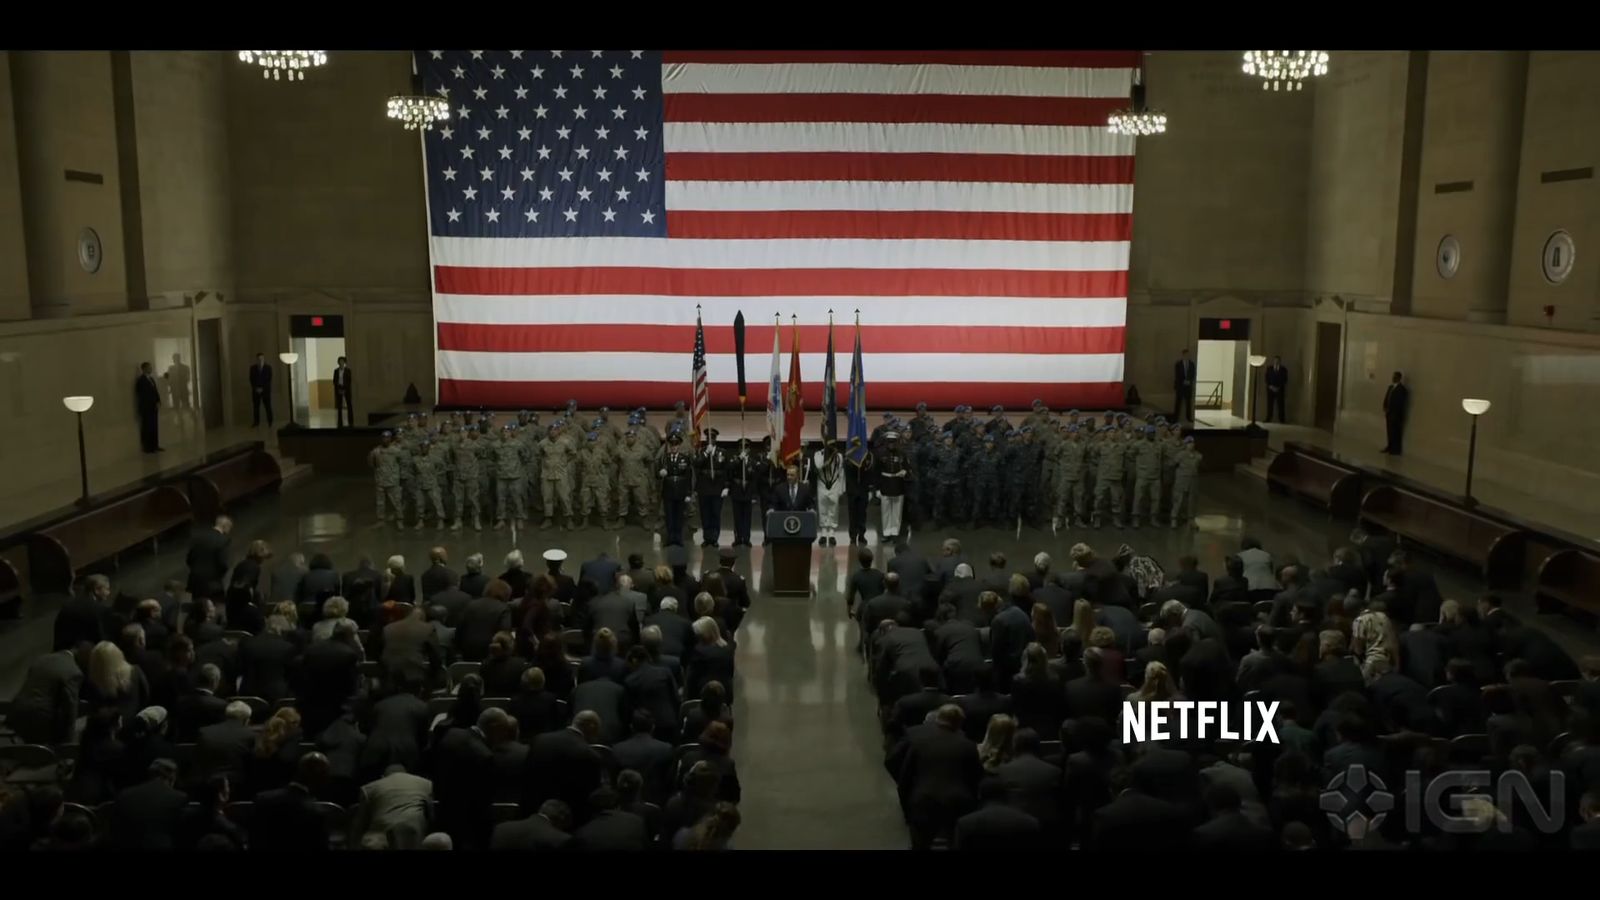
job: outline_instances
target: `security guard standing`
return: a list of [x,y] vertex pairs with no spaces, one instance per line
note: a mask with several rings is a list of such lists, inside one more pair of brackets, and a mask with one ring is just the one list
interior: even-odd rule
[[703,445],[694,460],[694,472],[695,492],[698,498],[702,547],[717,547],[720,543],[722,498],[728,493],[727,481],[728,469],[727,460],[717,442],[718,429],[708,428],[703,434]]
[[663,542],[666,546],[682,546],[683,521],[686,504],[693,487],[693,463],[689,455],[682,452],[681,446],[683,439],[680,432],[672,430],[667,437],[667,449],[658,472],[660,478],[665,520]]

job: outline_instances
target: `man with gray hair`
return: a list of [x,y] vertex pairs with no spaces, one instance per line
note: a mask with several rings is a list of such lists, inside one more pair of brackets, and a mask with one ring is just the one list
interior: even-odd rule
[[272,601],[295,600],[298,588],[302,579],[309,570],[304,553],[296,551],[290,554],[272,571],[270,582]]
[[298,648],[285,637],[293,627],[282,615],[267,616],[263,631],[245,640],[240,644],[241,694],[261,697],[271,702],[293,695],[288,679],[288,671],[299,654]]
[[939,603],[948,603],[955,607],[957,617],[982,627],[988,624],[983,618],[978,603],[979,595],[985,590],[985,586],[974,577],[973,570],[969,564],[962,562],[953,569],[953,579],[940,595]]
[[481,711],[475,725],[469,728],[450,727],[438,738],[434,748],[431,768],[435,798],[438,803],[438,828],[450,834],[465,849],[485,848],[493,824],[491,810],[494,799],[495,771],[493,755],[486,735],[506,718],[506,712],[495,707]]
[[373,839],[387,843],[387,836],[398,828],[411,828],[413,834],[422,834],[427,830],[428,814],[434,788],[430,780],[407,772],[402,764],[393,764],[386,767],[384,776],[363,786],[350,823],[349,840],[358,847]]
[[244,762],[254,748],[256,735],[249,725],[252,711],[248,704],[235,700],[225,706],[223,722],[199,728],[196,744],[195,761],[198,774],[208,776],[220,773],[238,777],[243,771]]
[[643,622],[649,616],[649,601],[647,596],[635,588],[634,578],[626,573],[619,573],[616,580],[617,586],[617,593],[631,601],[634,605],[634,611],[638,621]]
[[484,557],[481,552],[475,552],[467,557],[465,561],[466,574],[463,575],[458,586],[460,590],[464,592],[471,598],[481,597],[490,579],[483,573]]
[[664,655],[681,659],[687,650],[695,646],[695,638],[690,620],[679,612],[678,598],[668,596],[662,598],[659,610],[645,618],[646,631],[653,627],[660,634],[660,652]]
[[79,642],[88,642],[91,646],[102,640],[111,638],[119,631],[122,623],[112,611],[113,593],[110,580],[104,575],[94,574],[85,577],[82,582],[84,593],[73,597],[64,602],[55,619],[53,650],[73,650]]
[[195,681],[195,689],[179,697],[173,709],[172,737],[175,742],[196,742],[199,729],[222,722],[225,718],[228,702],[218,695],[222,679],[221,670],[216,664],[207,663],[200,666]]
[[[666,669],[671,673],[676,684],[682,685],[684,681],[681,660],[677,655],[666,654],[662,653],[663,633],[659,625],[649,625],[641,629],[640,644],[646,652],[651,663]],[[692,634],[692,623],[689,628]]]

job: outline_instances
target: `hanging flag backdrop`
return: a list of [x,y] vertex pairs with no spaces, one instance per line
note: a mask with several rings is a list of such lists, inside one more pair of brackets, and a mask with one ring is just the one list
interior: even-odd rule
[[[586,405],[666,407],[685,398],[680,352],[692,343],[696,304],[703,306],[710,404],[737,409],[734,314],[798,316],[803,365],[823,372],[828,308],[861,309],[863,351],[874,359],[874,402],[881,407],[1003,403],[1019,407],[1038,397],[1059,408],[1121,404],[1134,141],[1105,131],[1106,115],[1128,103],[1136,51],[419,51],[417,60],[427,94],[446,97],[454,115],[424,135],[440,401],[459,405],[553,406],[571,397]],[[822,385],[805,385],[807,403],[820,403]],[[764,342],[764,323],[748,336]]]

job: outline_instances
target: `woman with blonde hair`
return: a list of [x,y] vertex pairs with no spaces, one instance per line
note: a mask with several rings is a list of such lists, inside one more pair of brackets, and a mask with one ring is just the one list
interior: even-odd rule
[[1400,659],[1398,640],[1392,620],[1388,617],[1384,602],[1374,602],[1369,608],[1356,618],[1351,627],[1351,652],[1360,660],[1362,669],[1365,674],[1372,663],[1380,657],[1386,659],[1392,668],[1397,667]]
[[618,653],[618,641],[615,634],[611,629],[603,627],[596,631],[592,645],[591,654],[582,659],[579,666],[578,681],[583,682],[604,678],[608,678],[622,685],[627,675],[627,666]]
[[1097,624],[1094,608],[1089,600],[1080,598],[1074,602],[1071,623],[1062,634],[1062,655],[1069,659],[1074,660],[1080,659],[1083,651],[1089,646],[1089,637]]
[[1163,662],[1157,660],[1147,663],[1144,672],[1143,684],[1129,699],[1138,701],[1161,700],[1167,701],[1183,699],[1175,684],[1168,668]]
[[980,761],[986,773],[994,775],[999,767],[1014,758],[1013,743],[1018,724],[1016,719],[1006,714],[994,714],[989,720],[984,739],[978,748]]
[[724,638],[716,620],[708,616],[702,616],[693,622],[692,629],[696,637],[696,645],[688,652],[689,658],[686,668],[686,679],[689,696],[698,696],[706,684],[712,681],[719,681],[726,688],[730,704],[734,693],[735,648]]
[[383,586],[382,596],[386,607],[390,602],[399,603],[415,603],[416,586],[414,577],[406,572],[406,563],[403,555],[396,554],[389,557],[382,574]]
[[1062,656],[1062,644],[1060,632],[1050,608],[1044,604],[1035,602],[1032,607],[1032,625],[1036,641],[1043,647],[1048,657],[1055,658]]
[[151,691],[147,677],[143,671],[127,662],[122,650],[113,642],[101,641],[91,649],[88,666],[88,674],[81,687],[81,703],[85,708],[79,714],[92,714],[95,710],[116,709],[125,721],[129,721],[149,704]]
[[741,822],[741,816],[735,803],[719,802],[712,811],[703,817],[693,827],[681,829],[673,838],[674,850],[703,850],[720,851],[729,849],[729,842]]

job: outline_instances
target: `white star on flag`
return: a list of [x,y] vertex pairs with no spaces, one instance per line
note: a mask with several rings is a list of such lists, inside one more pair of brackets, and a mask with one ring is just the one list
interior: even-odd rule
[[453,130],[450,126],[445,126],[440,129],[440,134],[442,139],[447,140],[453,139]]
[[585,146],[580,146],[574,151],[576,156],[580,159],[588,159],[589,149]]
[[461,213],[457,210],[452,208],[453,209],[447,211],[448,220],[451,222],[459,221]]
[[574,114],[577,119],[582,119],[586,117],[586,109],[581,105],[579,105],[574,108]]
[[480,100],[486,99],[487,89],[481,86],[479,86],[473,90],[473,92],[475,99]]
[[603,126],[596,130],[596,139],[603,141],[608,139],[609,135],[609,129]]
[[481,50],[474,50],[470,51],[472,56],[474,60],[481,60],[485,51]]
[[569,71],[575,79],[581,79],[585,70],[580,66],[574,65]]
[[641,214],[642,221],[647,224],[652,224],[654,219],[654,213],[647,210]]
[[505,70],[497,64],[497,65],[490,70],[496,80],[503,78]]
[[558,171],[558,175],[562,181],[570,182],[572,173],[569,169],[564,168]]
[[643,87],[635,87],[633,90],[633,95],[636,100],[641,100],[645,98],[646,91]]
[[495,110],[498,119],[506,119],[509,113],[509,109],[502,105]]
[[567,221],[571,222],[576,221],[577,213],[575,210],[569,208],[563,212],[563,214]]
[[571,130],[565,126],[561,126],[556,131],[558,138],[565,140],[569,138]]
[[532,131],[526,127],[518,128],[519,139],[525,141],[530,140]]
[[553,197],[553,190],[548,188],[544,188],[539,191],[540,199],[542,201],[550,201]]
[[536,223],[538,220],[538,212],[530,207],[525,213],[527,221],[531,223]]
[[518,86],[514,91],[516,99],[525,99],[528,92],[526,87]]
[[608,170],[603,168],[596,173],[598,176],[600,181],[605,182],[609,181],[612,173]]
[[464,159],[471,159],[473,155],[473,148],[469,145],[465,145],[461,147],[461,153]]
[[624,118],[626,114],[626,109],[619,104],[619,105],[612,110],[615,118],[620,119]]
[[441,173],[446,181],[453,181],[457,173],[453,168],[447,167]]
[[486,211],[486,217],[489,222],[497,222],[500,214],[499,211],[492,208]]
[[587,202],[592,194],[592,190],[585,188],[580,188],[577,194],[580,200]]
[[594,96],[598,99],[604,99],[606,95],[606,88],[602,85],[597,85],[594,90]]
[[619,160],[627,158],[628,152],[627,148],[624,146],[620,146],[615,149],[615,155]]
[[642,168],[636,172],[639,181],[644,182],[648,181],[649,175],[649,170],[645,168]]
[[501,191],[502,197],[509,201],[514,199],[515,192],[512,188],[508,186]]
[[542,79],[544,71],[541,67],[536,66],[530,70],[531,77],[535,79]]
[[477,133],[480,140],[488,140],[491,134],[490,129],[485,126],[479,128]]
[[467,200],[472,200],[476,198],[477,194],[476,188],[469,186],[464,191],[464,195]]
[[536,117],[542,119],[547,117],[548,109],[541,105],[535,108],[534,111]]
[[592,51],[592,57],[596,59],[602,58],[603,51],[597,50]]
[[643,126],[634,131],[637,140],[646,140],[648,132]]
[[611,208],[607,208],[603,212],[604,221],[611,222],[615,220],[616,214]]
[[458,108],[458,118],[466,118],[469,116],[470,112],[469,108],[463,105]]
[[510,50],[510,55],[511,59],[516,60],[520,60],[523,52],[525,52],[521,50]]
[[520,173],[524,181],[531,181],[534,175],[534,171],[531,168],[525,167]]
[[432,59],[439,60],[443,59],[443,51],[435,50],[429,50]]
[[458,65],[451,70],[454,76],[458,79],[464,77],[465,71],[463,68]]
[[494,169],[486,167],[481,170],[481,180],[486,181],[493,181]]
[[618,201],[625,201],[630,197],[630,192],[624,187],[619,187],[616,193]]
[[610,70],[611,75],[613,79],[620,79],[623,73],[623,69],[619,66],[614,65]]
[[565,99],[567,89],[562,85],[558,85],[553,93],[557,99]]
[[507,160],[511,159],[513,152],[509,146],[502,146],[498,151],[502,160]]
[[563,51],[557,50],[552,50],[551,53],[552,58],[558,59],[562,58]]
[[550,158],[551,150],[546,146],[541,146],[537,151],[540,160],[546,160]]
[[642,59],[643,51],[634,50],[630,52],[633,59]]
[[442,97],[448,98],[449,94],[449,90],[447,86],[441,85],[435,91]]

